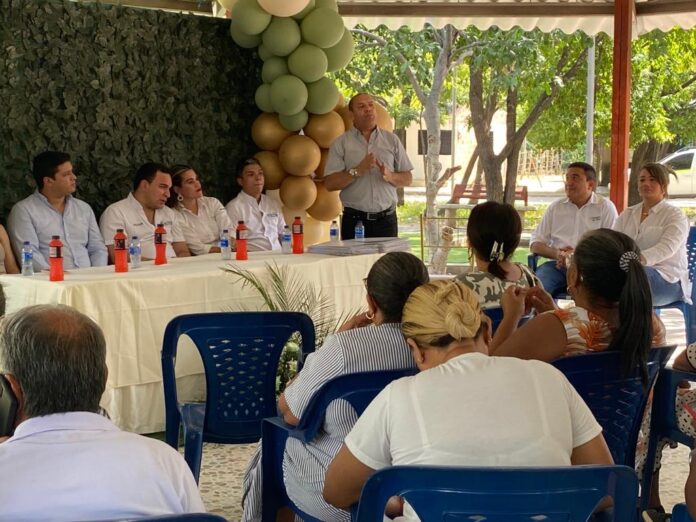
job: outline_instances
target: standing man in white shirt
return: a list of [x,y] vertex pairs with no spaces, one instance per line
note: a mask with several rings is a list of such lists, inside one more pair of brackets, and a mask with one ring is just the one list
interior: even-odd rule
[[0,444],[0,487],[2,502],[0,521],[45,521],[133,519],[159,515],[204,512],[205,508],[190,469],[180,454],[163,442],[119,430],[108,418],[100,414],[99,403],[107,382],[106,344],[102,331],[91,319],[74,309],[63,305],[39,305],[25,308],[0,322],[0,368],[17,402],[13,436]]
[[340,198],[344,206],[341,224],[341,239],[353,239],[357,222],[361,220],[365,228],[365,237],[397,237],[398,225],[396,213],[397,189],[412,184],[412,165],[401,142],[396,135],[377,126],[377,116],[374,99],[368,94],[360,93],[351,98],[348,107],[353,117],[353,128],[348,130],[331,144],[325,169],[324,186],[329,191],[340,191]]
[[566,291],[566,257],[573,252],[575,246],[586,232],[600,228],[613,228],[617,215],[616,208],[610,200],[594,192],[597,184],[596,173],[592,166],[583,162],[575,162],[568,165],[565,176],[565,190],[567,197],[552,203],[548,208],[541,221],[530,237],[530,252],[556,261],[545,263],[539,266],[536,272],[544,287],[555,298]]
[[251,158],[244,161],[243,167],[237,172],[237,182],[241,187],[241,192],[225,206],[234,228],[240,221],[244,221],[248,231],[248,251],[258,251],[281,250],[280,240],[282,236],[285,223],[280,204],[275,200],[263,194],[265,180],[262,167],[256,159]]
[[64,268],[69,269],[107,265],[107,250],[98,227],[94,213],[88,204],[72,196],[76,189],[76,177],[69,153],[55,151],[45,151],[34,157],[32,172],[37,188],[34,193],[14,205],[8,219],[8,230],[12,245],[19,262],[24,241],[29,241],[33,250],[34,270],[48,270],[49,244],[53,235],[59,235],[63,244],[62,254],[64,261]]
[[105,210],[100,219],[100,228],[108,249],[110,262],[114,261],[114,235],[118,229],[123,229],[129,239],[137,235],[141,240],[142,260],[150,260],[155,258],[155,229],[158,224],[162,224],[166,230],[165,240],[167,244],[167,257],[187,257],[191,255],[180,227],[179,218],[176,212],[165,205],[169,197],[172,184],[171,171],[164,165],[157,163],[146,163],[139,168],[133,180],[133,191],[124,199],[112,204]]

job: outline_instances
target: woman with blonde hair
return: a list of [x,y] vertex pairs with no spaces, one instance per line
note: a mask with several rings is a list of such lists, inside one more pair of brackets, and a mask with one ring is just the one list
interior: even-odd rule
[[[341,449],[328,469],[324,489],[324,498],[336,507],[345,508],[357,502],[364,483],[375,470],[392,465],[505,466],[559,466],[585,464],[611,464],[612,459],[601,432],[601,428],[586,405],[563,375],[550,365],[541,362],[488,356],[490,329],[488,320],[481,312],[478,298],[468,287],[455,280],[430,282],[415,289],[405,304],[401,328],[420,373],[394,382],[382,391],[368,407],[345,440]],[[404,505],[404,515],[407,520],[418,520],[409,506]]]

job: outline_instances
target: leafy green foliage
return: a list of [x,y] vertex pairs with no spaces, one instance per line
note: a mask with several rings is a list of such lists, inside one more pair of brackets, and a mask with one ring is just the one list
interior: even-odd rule
[[0,0],[0,185],[0,217],[6,216],[13,204],[33,190],[30,173],[32,156],[48,148],[70,152],[78,177],[78,196],[91,204],[98,215],[108,204],[125,196],[130,189],[132,174],[145,161],[192,164],[203,178],[206,192],[225,200],[232,194],[235,165],[255,150],[250,137],[250,126],[257,113],[253,98],[260,66],[254,53],[237,47],[229,36],[229,21],[197,16],[68,1],[24,0]]

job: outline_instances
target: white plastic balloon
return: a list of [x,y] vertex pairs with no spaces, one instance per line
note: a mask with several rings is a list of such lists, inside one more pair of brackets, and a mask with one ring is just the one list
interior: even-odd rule
[[309,4],[310,0],[258,0],[259,5],[266,11],[271,14],[278,17],[288,17],[299,13]]

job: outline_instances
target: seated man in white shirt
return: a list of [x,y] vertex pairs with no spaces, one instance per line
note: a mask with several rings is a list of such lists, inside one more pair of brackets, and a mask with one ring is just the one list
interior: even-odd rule
[[235,228],[239,221],[243,221],[248,229],[248,251],[281,250],[280,240],[282,236],[285,223],[279,202],[263,194],[264,184],[263,168],[255,158],[245,160],[242,169],[237,172],[237,181],[242,190],[239,194],[226,205],[226,210]]
[[110,262],[114,261],[114,236],[118,228],[123,230],[129,239],[136,235],[140,238],[142,259],[147,260],[155,259],[155,229],[158,224],[162,224],[166,231],[165,240],[167,244],[166,253],[168,258],[177,257],[187,257],[191,255],[182,232],[178,214],[172,209],[165,205],[169,197],[172,184],[171,171],[164,165],[157,163],[146,163],[139,168],[133,180],[133,191],[124,199],[112,204],[105,210],[100,219],[100,228],[108,249]]
[[596,183],[596,172],[592,166],[583,162],[575,162],[568,165],[565,177],[565,190],[567,197],[553,202],[548,208],[541,221],[530,237],[530,252],[556,261],[545,263],[539,266],[536,272],[544,287],[552,296],[556,297],[566,292],[566,257],[573,251],[576,244],[586,232],[600,228],[612,228],[617,218],[617,212],[613,203],[608,199],[595,193]]
[[0,352],[1,370],[17,401],[13,435],[0,444],[0,489],[3,498],[0,521],[60,521],[125,519],[206,511],[195,481],[182,455],[163,442],[120,430],[106,417],[101,415],[99,404],[107,380],[106,345],[101,329],[88,317],[69,307],[61,305],[39,305],[25,308],[0,322]]

